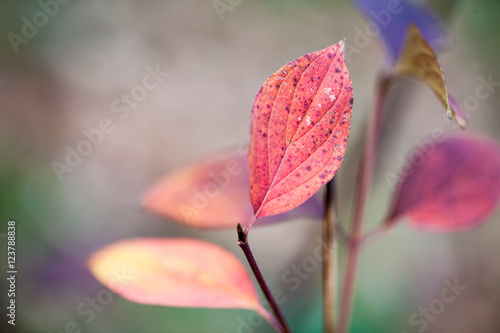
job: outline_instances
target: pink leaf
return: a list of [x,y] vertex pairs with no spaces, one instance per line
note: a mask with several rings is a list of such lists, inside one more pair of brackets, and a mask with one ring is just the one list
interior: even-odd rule
[[286,65],[266,80],[256,97],[252,111],[251,124],[251,133],[248,159],[250,170],[250,194],[255,216],[247,226],[247,231],[255,218],[281,213],[290,210],[309,198],[333,177],[340,165],[345,151],[349,131],[353,97],[351,80],[344,59],[344,40],[323,50],[308,54]]
[[405,166],[406,174],[402,179],[395,195],[391,213],[387,223],[392,224],[404,216],[408,216],[415,226],[427,229],[441,231],[452,231],[466,229],[477,225],[488,217],[494,210],[500,198],[500,147],[497,142],[491,139],[476,135],[456,135],[445,139],[432,147],[416,151],[409,160],[413,162]]
[[[107,287],[130,301],[144,304],[181,307],[226,308],[237,308],[253,310],[258,312],[270,322],[275,321],[261,304],[250,277],[245,269],[235,256],[215,244],[192,239],[137,238],[122,241],[109,245],[93,254],[89,260],[88,265],[94,276]],[[116,276],[126,277],[121,279]]]
[[[194,227],[207,228],[235,228],[238,223],[244,224],[252,217],[253,211],[249,196],[250,188],[246,156],[247,148],[240,148],[217,153],[195,162],[170,174],[148,191],[143,201],[143,206],[149,211],[174,220]],[[259,224],[271,223],[301,217],[321,217],[322,213],[321,203],[313,197],[298,208],[286,214],[259,220]]]

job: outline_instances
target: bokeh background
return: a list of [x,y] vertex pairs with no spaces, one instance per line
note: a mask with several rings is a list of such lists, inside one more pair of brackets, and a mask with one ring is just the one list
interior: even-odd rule
[[[219,16],[212,1],[72,1],[58,6],[57,13],[15,49],[8,39],[9,32],[21,35],[22,26],[42,9],[39,2],[4,0],[0,6],[0,219],[2,332],[66,332],[68,322],[76,322],[75,332],[273,332],[267,323],[244,326],[252,312],[236,310],[183,309],[133,304],[116,295],[90,319],[77,314],[77,309],[104,289],[88,272],[85,263],[91,253],[113,241],[139,236],[192,237],[214,241],[242,258],[234,230],[208,232],[196,230],[145,213],[139,205],[144,192],[164,175],[210,152],[248,141],[250,111],[256,92],[268,76],[289,61],[311,51],[321,49],[346,37],[348,45],[367,22],[347,1],[219,1],[233,8]],[[408,317],[440,296],[447,279],[468,286],[464,292],[425,328],[424,332],[500,332],[500,213],[494,214],[485,225],[466,233],[434,234],[413,229],[404,222],[365,249],[360,264],[351,332],[416,332],[420,326],[411,326]],[[447,77],[448,86],[460,103],[475,92],[480,76],[500,81],[499,2],[486,0],[466,1],[432,1],[442,18],[449,44],[439,56]],[[282,289],[286,298],[282,307],[295,332],[322,332],[320,269],[309,274],[294,291],[282,274],[312,255],[322,228],[316,221],[301,220],[252,229],[251,241],[258,261],[272,288]],[[443,116],[445,112],[429,88],[413,80],[402,81],[391,89],[367,223],[368,228],[381,222],[392,192],[384,175],[399,170],[410,149],[434,130],[457,131]],[[383,46],[377,38],[371,38],[369,44],[351,57],[348,65],[353,81],[355,96],[351,134],[345,159],[338,176],[341,220],[349,220],[353,185],[367,114],[373,97],[375,77],[385,59]],[[6,223],[15,219],[17,227],[17,317],[15,329],[6,323]],[[85,138],[82,132],[98,128],[102,119],[109,118],[113,127],[82,161],[59,179],[51,164],[65,161],[68,146],[74,149]],[[499,91],[495,91],[470,114],[470,131],[480,131],[500,139]],[[139,85],[147,74],[147,68],[157,68],[169,74],[127,114],[114,112],[113,103]]]

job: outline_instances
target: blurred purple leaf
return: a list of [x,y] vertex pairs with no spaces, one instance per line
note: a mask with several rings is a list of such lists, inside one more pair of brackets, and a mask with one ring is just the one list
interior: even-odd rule
[[446,42],[441,25],[437,16],[433,11],[422,3],[417,1],[399,0],[351,0],[352,4],[357,7],[362,14],[379,28],[381,37],[385,44],[390,62],[393,62],[397,59],[403,47],[408,26],[412,23],[418,27],[422,34],[434,51],[436,51],[444,47]]
[[417,149],[409,159],[410,163],[403,168],[405,174],[400,176],[400,183],[394,197],[392,207],[387,224],[392,224],[407,215],[415,226],[433,231],[458,231],[471,228],[478,225],[491,215],[496,207],[500,198],[500,145],[495,140],[479,135],[462,134],[449,137],[431,147]]

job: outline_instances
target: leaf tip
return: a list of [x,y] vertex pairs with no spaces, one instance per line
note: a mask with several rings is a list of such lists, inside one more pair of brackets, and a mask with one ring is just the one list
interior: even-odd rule
[[343,53],[345,52],[345,45],[346,39],[345,37],[341,40],[340,40],[338,44],[340,48],[340,52]]
[[462,130],[464,130],[468,127],[468,123],[467,116],[463,111],[458,103],[454,97],[450,94],[448,94],[448,111],[451,116],[449,118],[454,120],[459,126]]
[[468,125],[468,120],[460,117],[455,116],[454,118],[455,120],[462,130],[463,130],[467,129]]

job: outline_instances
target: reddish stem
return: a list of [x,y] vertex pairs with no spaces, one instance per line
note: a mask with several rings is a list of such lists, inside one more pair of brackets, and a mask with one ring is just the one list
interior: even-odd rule
[[239,223],[237,227],[238,237],[238,244],[243,251],[247,260],[256,279],[273,312],[281,326],[282,330],[282,333],[291,333],[291,331],[283,316],[279,307],[266,283],[255,260],[252,252],[249,245],[248,240],[247,234],[243,230]]

